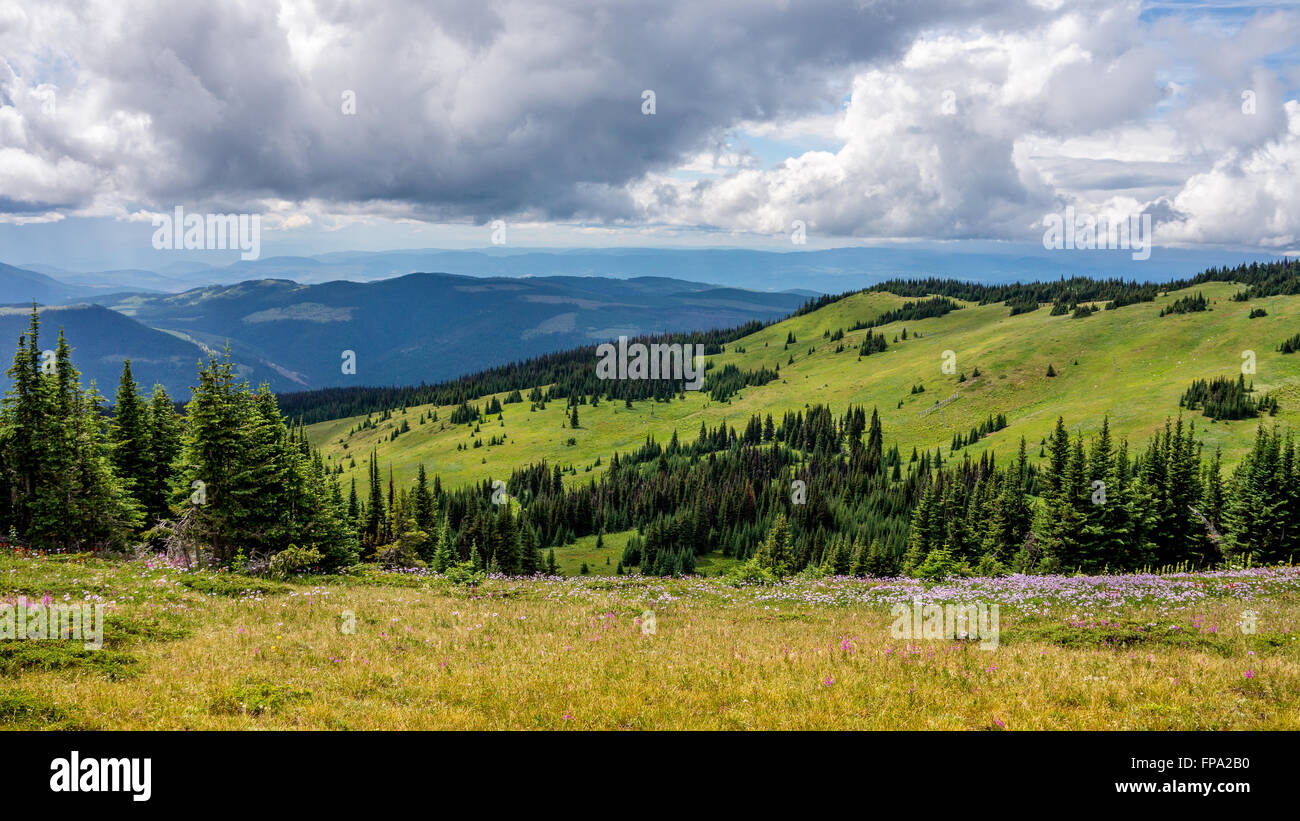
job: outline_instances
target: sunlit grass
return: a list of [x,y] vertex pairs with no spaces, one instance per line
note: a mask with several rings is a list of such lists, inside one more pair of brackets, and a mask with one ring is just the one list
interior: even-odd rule
[[[194,584],[202,575],[144,563],[0,557],[0,594],[104,599],[113,617],[160,625],[153,637],[132,635],[118,647],[136,660],[128,675],[112,678],[91,667],[51,671],[23,669],[0,678],[0,728],[40,726],[136,729],[335,728],[569,728],[1300,729],[1300,658],[1296,569],[1238,576],[1117,577],[1095,580],[990,580],[924,588],[912,582],[843,579],[798,581],[771,588],[736,588],[716,579],[609,578],[491,579],[480,588],[454,587],[434,576],[362,572],[355,577],[305,580],[282,586],[227,575],[220,584]],[[1000,605],[1000,644],[993,652],[964,641],[893,639],[889,604],[915,595]],[[1244,635],[1239,625],[1247,608],[1257,613],[1257,633]],[[638,620],[646,609],[655,612],[655,633],[645,634]]]
[[[731,362],[743,368],[780,366],[780,380],[747,389],[727,403],[712,402],[703,390],[669,403],[636,402],[631,410],[619,401],[579,407],[580,428],[567,428],[564,400],[530,413],[529,403],[506,405],[501,419],[486,418],[477,437],[470,426],[445,424],[452,408],[438,408],[439,423],[416,424],[430,406],[413,407],[371,430],[348,434],[364,416],[311,425],[308,434],[334,464],[342,462],[344,484],[354,477],[364,486],[366,459],[373,447],[385,467],[391,464],[398,481],[409,487],[421,462],[450,489],[486,479],[506,479],[515,468],[542,461],[577,470],[565,483],[585,482],[600,476],[614,452],[633,452],[652,434],[662,445],[677,431],[683,442],[694,442],[702,422],[712,429],[724,422],[742,431],[751,414],[781,416],[814,403],[829,403],[838,414],[851,403],[880,411],[887,447],[897,444],[907,458],[912,449],[942,449],[945,459],[954,433],[965,434],[993,414],[1006,413],[1010,426],[981,440],[970,452],[991,450],[1004,462],[1015,455],[1021,435],[1029,442],[1031,460],[1060,414],[1071,431],[1094,432],[1109,415],[1112,433],[1128,436],[1136,448],[1179,411],[1178,400],[1193,380],[1239,374],[1244,349],[1256,352],[1255,387],[1278,395],[1282,408],[1274,421],[1300,429],[1300,356],[1276,353],[1277,344],[1300,329],[1300,295],[1260,299],[1269,316],[1248,320],[1251,304],[1230,301],[1240,285],[1210,283],[1192,288],[1212,301],[1212,311],[1159,317],[1160,308],[1188,292],[1174,292],[1147,303],[1101,312],[1084,319],[1050,315],[1049,306],[1011,318],[1005,305],[967,306],[942,317],[887,325],[877,330],[891,340],[887,351],[859,359],[857,350],[865,331],[846,331],[856,321],[871,319],[906,301],[889,293],[858,294],[810,314],[783,321],[727,346],[727,352],[709,358],[718,369]],[[1191,413],[1208,453],[1222,446],[1228,469],[1250,448],[1258,420],[1215,423]],[[955,353],[957,374],[941,373],[942,354]],[[841,354],[822,334],[846,329]],[[387,439],[404,418],[412,428],[393,442]],[[926,410],[957,392],[961,396],[938,413]],[[487,441],[504,433],[506,444],[489,447]],[[906,326],[910,339],[892,341]],[[910,393],[913,385],[924,385],[925,393]],[[789,331],[799,340],[785,348]],[[485,447],[472,448],[473,439],[482,438]],[[1059,376],[1045,377],[1050,364]]]

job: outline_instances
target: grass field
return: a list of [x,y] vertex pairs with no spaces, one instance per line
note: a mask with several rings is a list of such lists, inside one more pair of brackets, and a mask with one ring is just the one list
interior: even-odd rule
[[[596,548],[597,536],[578,537],[574,543],[554,548],[558,573],[565,576],[578,575],[584,562],[588,565],[589,575],[615,575],[627,541],[636,531],[630,530],[622,532],[604,535],[604,547]],[[739,564],[739,560],[712,553],[697,557],[696,573],[701,575],[716,576]]]
[[[564,401],[551,403],[544,411],[530,412],[528,403],[506,405],[501,419],[486,419],[477,438],[471,426],[446,424],[451,408],[437,408],[440,422],[418,425],[417,418],[431,407],[414,407],[371,430],[349,433],[362,418],[336,420],[311,426],[309,436],[350,477],[364,485],[366,457],[374,447],[383,466],[392,465],[399,482],[411,483],[421,462],[449,488],[486,479],[507,478],[514,467],[544,460],[577,470],[565,480],[578,483],[599,475],[613,453],[634,450],[650,435],[665,443],[675,429],[686,442],[693,441],[702,422],[713,428],[724,421],[740,429],[753,413],[780,415],[820,401],[840,413],[851,403],[880,409],[887,447],[943,449],[945,457],[954,432],[965,433],[992,414],[1006,413],[1010,426],[980,441],[970,451],[992,450],[1000,457],[1013,456],[1022,435],[1035,447],[1061,414],[1073,430],[1093,431],[1108,414],[1113,429],[1137,446],[1179,410],[1179,398],[1193,380],[1241,373],[1243,350],[1256,353],[1255,386],[1278,396],[1282,407],[1275,421],[1300,428],[1300,356],[1276,353],[1278,343],[1300,330],[1300,297],[1274,297],[1246,304],[1229,301],[1238,285],[1215,283],[1196,288],[1214,302],[1209,312],[1159,317],[1160,309],[1187,292],[1174,292],[1155,301],[1082,317],[1050,316],[1048,306],[1012,318],[1004,305],[969,306],[941,317],[878,328],[891,342],[888,350],[859,360],[856,349],[866,331],[846,332],[855,321],[870,319],[906,301],[889,293],[858,294],[806,315],[786,320],[743,339],[712,359],[717,368],[732,362],[743,368],[780,365],[781,379],[764,386],[750,387],[727,403],[711,402],[705,392],[687,392],[685,401],[580,406],[580,429],[567,428]],[[1248,449],[1258,422],[1253,420],[1212,423],[1197,413],[1198,432],[1209,450],[1223,447],[1225,465],[1232,466]],[[845,351],[837,354],[822,332],[846,328]],[[942,373],[943,352],[956,355],[956,374]],[[412,429],[391,442],[386,439],[405,417]],[[1250,307],[1266,307],[1267,317],[1247,319]],[[488,438],[505,434],[506,444],[487,447]],[[457,451],[457,444],[471,445],[479,437],[485,447]],[[932,405],[957,394],[958,398],[935,412]],[[910,339],[892,342],[906,324]],[[784,349],[790,331],[799,341]],[[912,385],[924,385],[925,393],[911,394]],[[1049,363],[1059,375],[1046,377]]]
[[[1300,729],[1300,568],[1156,576],[971,578],[929,587],[913,580],[804,579],[767,587],[733,587],[719,579],[618,577],[490,579],[480,587],[456,587],[434,576],[360,570],[358,575],[287,582],[176,569],[162,563],[6,553],[0,557],[0,598],[105,603],[108,611],[102,651],[65,641],[0,641],[0,728],[127,729],[343,728],[740,729],[792,728],[1025,729]],[[894,638],[890,606],[914,599],[999,606],[999,646],[985,651],[972,641]],[[1255,633],[1242,632],[1247,609],[1255,614]],[[654,633],[637,620],[654,614]]]

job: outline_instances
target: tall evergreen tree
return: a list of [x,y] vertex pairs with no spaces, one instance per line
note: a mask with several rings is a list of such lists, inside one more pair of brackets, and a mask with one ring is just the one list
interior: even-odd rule
[[109,427],[109,439],[112,464],[125,489],[142,506],[146,506],[146,499],[153,477],[149,411],[140,393],[131,371],[131,361],[128,357],[124,362],[114,404],[112,421]]
[[149,448],[147,478],[138,492],[147,517],[146,524],[172,516],[170,502],[174,495],[172,485],[183,446],[183,424],[169,395],[161,384],[155,384],[151,393],[148,416],[149,422]]

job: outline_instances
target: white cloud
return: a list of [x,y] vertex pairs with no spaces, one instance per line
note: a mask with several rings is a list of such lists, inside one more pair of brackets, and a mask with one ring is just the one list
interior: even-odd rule
[[1161,240],[1195,243],[1239,243],[1244,236],[1265,247],[1290,250],[1300,247],[1300,138],[1300,103],[1289,101],[1285,107],[1289,124],[1286,134],[1251,152],[1231,152],[1215,163],[1211,170],[1193,175],[1172,200],[1172,207],[1184,218],[1161,226],[1157,235]]
[[[1278,15],[1222,32],[1212,41],[1176,21],[1163,20],[1154,29],[1141,20],[1136,3],[1074,5],[1026,30],[923,36],[893,65],[863,71],[854,79],[850,101],[834,128],[846,140],[838,152],[807,151],[769,170],[748,169],[725,179],[688,183],[653,174],[633,189],[646,217],[681,224],[701,223],[724,228],[777,234],[800,218],[817,234],[868,237],[1031,239],[1044,214],[1071,204],[1089,212],[1114,216],[1149,209],[1164,217],[1173,208],[1182,221],[1156,232],[1165,241],[1281,245],[1294,242],[1299,164],[1293,158],[1281,101],[1282,79],[1248,59],[1221,56],[1253,51],[1255,60],[1291,41],[1300,30],[1300,17]],[[1244,115],[1238,89],[1255,88],[1259,111]],[[1171,106],[1172,74],[1189,75]],[[1247,178],[1231,196],[1226,191]]]

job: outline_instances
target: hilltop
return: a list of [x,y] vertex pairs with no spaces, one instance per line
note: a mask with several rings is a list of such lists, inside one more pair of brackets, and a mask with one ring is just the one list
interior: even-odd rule
[[[868,323],[914,299],[880,291],[858,293],[744,336],[709,357],[711,379],[729,364],[741,369],[780,368],[779,380],[745,388],[725,402],[713,401],[705,390],[671,401],[605,402],[579,406],[579,428],[570,429],[564,400],[531,411],[529,402],[507,404],[476,427],[449,423],[454,406],[419,405],[380,414],[354,416],[309,426],[308,435],[333,465],[343,465],[341,478],[365,480],[364,460],[372,450],[405,487],[421,463],[449,489],[492,478],[507,478],[513,469],[543,460],[575,469],[569,481],[597,476],[614,453],[637,450],[649,436],[664,444],[676,433],[691,442],[702,425],[743,427],[752,414],[775,417],[823,402],[840,414],[851,404],[879,410],[887,448],[949,451],[954,434],[965,435],[993,415],[1005,414],[1008,424],[967,449],[976,454],[987,449],[1001,458],[1013,456],[1023,435],[1030,444],[1032,458],[1060,415],[1071,431],[1092,432],[1108,417],[1114,433],[1140,442],[1180,413],[1179,399],[1194,380],[1241,374],[1243,350],[1255,352],[1254,388],[1279,399],[1276,421],[1296,426],[1300,419],[1300,357],[1277,353],[1279,344],[1300,329],[1300,296],[1272,296],[1243,303],[1231,299],[1242,287],[1232,282],[1212,282],[1159,295],[1155,300],[1084,315],[1052,315],[1048,305],[1012,316],[1007,306],[955,300],[962,307],[938,317],[888,323],[870,330],[888,341],[885,351],[860,358],[858,351],[868,329],[850,330],[855,324]],[[1183,411],[1208,449],[1222,448],[1226,465],[1234,464],[1250,448],[1257,420],[1212,422],[1197,412]],[[1161,311],[1194,293],[1204,294],[1210,310],[1161,316]],[[955,373],[943,373],[944,351],[953,351]],[[504,392],[478,398],[482,404],[508,398]],[[1250,319],[1249,312],[1263,306],[1268,316]],[[493,437],[504,437],[504,444],[488,444]]]

